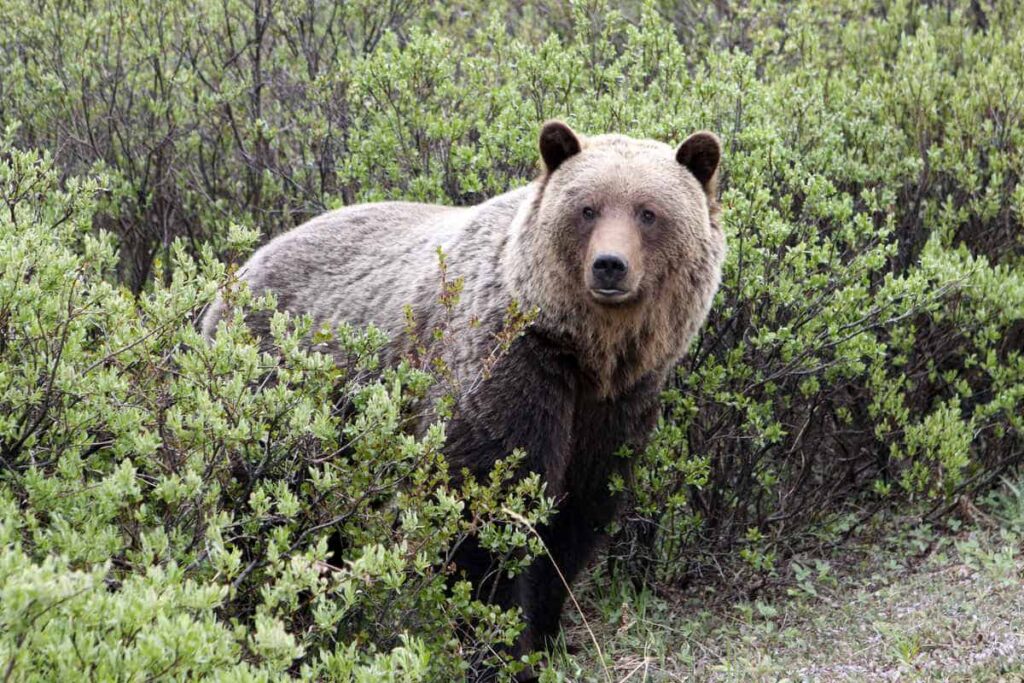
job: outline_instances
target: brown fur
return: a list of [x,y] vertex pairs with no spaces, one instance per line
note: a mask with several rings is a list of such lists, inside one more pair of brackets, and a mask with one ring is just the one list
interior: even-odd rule
[[[551,121],[541,130],[540,151],[546,168],[535,182],[474,207],[455,208],[399,203],[370,204],[328,213],[276,239],[257,251],[240,272],[256,291],[274,290],[283,309],[312,315],[317,326],[349,322],[378,325],[392,336],[382,361],[395,362],[421,343],[443,357],[460,387],[456,413],[448,425],[446,455],[456,471],[463,468],[484,477],[496,461],[519,447],[528,453],[524,469],[542,474],[547,492],[558,501],[558,515],[542,532],[561,573],[571,581],[586,563],[616,509],[617,499],[607,489],[611,475],[628,476],[628,461],[615,455],[623,446],[641,450],[658,415],[658,393],[705,317],[719,282],[725,246],[714,195],[720,145],[711,133],[696,133],[675,150],[659,142],[609,135],[583,138],[561,123]],[[554,637],[565,592],[548,559],[537,560],[526,574],[510,582],[495,567],[496,559],[471,542],[461,548],[456,563],[482,594],[504,606],[522,606],[528,625],[519,647],[526,651]],[[465,278],[460,304],[451,313],[454,342],[438,348],[429,331],[449,320],[440,298],[437,246],[446,251],[450,278]],[[536,321],[494,365],[488,365],[505,325],[505,313],[512,300],[537,311]],[[604,252],[619,254],[629,267],[617,289],[595,288],[595,258]],[[218,301],[204,319],[203,330],[210,336],[227,311]],[[405,304],[410,304],[421,339],[414,344],[406,334]],[[269,337],[265,317],[250,320],[257,334]]]
[[[598,380],[604,396],[614,396],[649,371],[665,372],[682,354],[704,318],[719,281],[725,244],[718,223],[712,178],[706,192],[694,176],[676,162],[669,147],[653,141],[639,141],[620,136],[606,135],[583,140],[583,153],[564,161],[559,174],[546,174],[514,222],[507,250],[515,289],[542,311],[544,324],[569,336],[578,344],[582,359]],[[590,262],[577,256],[594,252],[591,239],[583,250],[572,239],[548,240],[546,232],[529,230],[534,223],[561,229],[563,235],[575,235],[580,229],[573,223],[582,204],[612,205],[618,212],[611,227],[602,223],[593,236],[602,240],[609,231],[622,241],[643,243],[641,249],[649,264],[643,271],[638,300],[612,307],[591,303],[585,295],[582,269]],[[638,205],[653,205],[662,221],[661,231],[643,234],[626,211]],[[532,259],[512,259],[517,252],[534,254]]]

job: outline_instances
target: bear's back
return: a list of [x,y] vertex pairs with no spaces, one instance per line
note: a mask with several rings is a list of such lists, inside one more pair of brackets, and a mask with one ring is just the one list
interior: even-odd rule
[[[467,209],[399,202],[352,206],[325,213],[292,230],[277,237],[256,251],[239,272],[255,293],[274,292],[280,309],[295,314],[311,314],[316,328],[345,321],[361,325],[374,324],[390,333],[401,328],[401,308],[406,303],[413,303],[416,282],[437,266],[436,248],[456,238],[461,216]],[[212,335],[222,311],[211,310],[204,321],[204,332]],[[266,336],[266,330],[255,329],[256,334]]]
[[[407,325],[405,310],[410,305],[420,323],[429,326],[440,316],[441,280],[438,247],[446,254],[449,282],[463,276],[467,283],[462,302],[479,314],[488,302],[472,302],[475,294],[501,289],[494,264],[523,191],[513,191],[472,207],[454,207],[403,202],[389,202],[358,205],[328,212],[274,239],[256,251],[238,272],[255,293],[274,292],[280,309],[295,314],[311,314],[315,329],[347,322],[358,326],[375,325],[399,343]],[[203,319],[203,332],[211,337],[225,309],[219,299]],[[258,336],[269,339],[268,316],[252,316],[248,322]]]

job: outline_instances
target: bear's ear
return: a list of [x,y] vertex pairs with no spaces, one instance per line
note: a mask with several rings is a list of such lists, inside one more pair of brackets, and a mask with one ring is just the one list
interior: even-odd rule
[[711,188],[711,184],[719,164],[721,153],[720,141],[716,135],[707,131],[700,131],[689,136],[679,147],[676,153],[676,158],[678,162],[690,171],[707,191]]
[[539,146],[541,155],[548,173],[552,173],[567,159],[581,151],[581,144],[579,138],[569,126],[560,121],[554,120],[545,123],[540,133]]

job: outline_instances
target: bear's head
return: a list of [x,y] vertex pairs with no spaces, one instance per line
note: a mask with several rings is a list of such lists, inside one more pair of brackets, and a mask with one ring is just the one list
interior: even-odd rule
[[513,228],[513,289],[541,312],[538,324],[570,338],[606,393],[613,394],[650,371],[664,372],[680,357],[705,316],[718,285],[725,248],[724,237],[717,221],[716,180],[721,150],[718,138],[710,132],[696,132],[675,148],[659,142],[614,135],[583,137],[562,122],[550,121],[543,126],[539,143],[544,169]]

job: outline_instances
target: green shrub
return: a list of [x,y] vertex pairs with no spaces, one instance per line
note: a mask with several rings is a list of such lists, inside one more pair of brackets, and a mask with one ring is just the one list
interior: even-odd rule
[[[723,566],[770,574],[777,559],[806,544],[837,539],[885,508],[942,513],[956,496],[983,490],[1024,455],[1024,98],[1024,11],[1011,0],[680,3],[478,3],[183,2],[142,2],[130,12],[108,0],[47,4],[8,0],[0,10],[0,125],[12,126],[2,153],[0,340],[0,502],[3,506],[0,652],[19,672],[56,671],[81,657],[89,666],[233,675],[377,676],[382,671],[441,678],[515,632],[514,621],[445,589],[444,557],[475,520],[489,523],[505,548],[527,544],[504,510],[544,515],[535,485],[510,493],[496,481],[471,492],[446,489],[440,429],[421,442],[402,435],[402,421],[431,378],[417,367],[374,368],[377,332],[339,330],[357,363],[343,372],[296,345],[304,320],[278,320],[279,357],[261,354],[237,319],[206,347],[190,323],[218,288],[254,306],[220,261],[239,262],[253,244],[333,206],[390,197],[469,204],[528,181],[536,169],[535,133],[542,119],[562,116],[583,132],[615,131],[676,141],[697,128],[715,129],[726,143],[721,190],[730,257],[712,316],[665,394],[663,418],[646,453],[638,453],[633,505],[611,548],[621,567],[654,583],[714,579]],[[208,650],[151,653],[138,634],[181,638],[202,628]],[[324,568],[331,529],[348,543],[341,573]],[[123,614],[99,636],[83,613]],[[167,597],[156,610],[133,609],[148,591]]]
[[[175,243],[173,278],[137,297],[111,282],[116,259],[110,236],[90,231],[107,178],[71,179],[62,188],[49,160],[4,145],[0,150],[0,316],[0,661],[18,678],[188,676],[267,679],[289,672],[309,679],[442,680],[494,658],[490,647],[511,641],[518,629],[517,617],[471,600],[469,586],[448,574],[449,556],[473,529],[493,548],[510,553],[509,572],[522,564],[529,541],[518,520],[537,524],[548,512],[535,479],[504,487],[512,468],[496,469],[491,481],[451,488],[442,456],[443,425],[418,441],[403,433],[405,418],[432,378],[407,365],[372,374],[381,334],[341,329],[337,338],[354,362],[345,372],[323,355],[303,351],[298,341],[310,323],[276,314],[274,328],[279,355],[261,353],[239,316],[208,345],[194,328],[195,317],[223,281],[240,309],[270,305],[237,288],[208,248],[195,260]],[[343,556],[328,558],[328,535],[339,536]],[[237,229],[229,235],[239,249],[255,236]]]
[[853,2],[820,8],[810,4],[777,9],[743,8],[711,38],[710,46],[727,39],[751,46],[747,53],[709,53],[698,81],[713,94],[700,105],[711,112],[728,144],[723,200],[731,250],[721,292],[710,321],[665,398],[666,417],[641,465],[636,528],[622,534],[624,551],[663,578],[701,575],[726,560],[737,549],[756,570],[771,569],[771,557],[803,544],[844,534],[886,505],[918,501],[928,507],[984,486],[1022,460],[1024,387],[1024,231],[1021,226],[1024,127],[1016,123],[1021,104],[1001,96],[1024,88],[1024,14],[1010,2],[988,9],[990,30],[979,30],[968,7],[953,12],[904,3],[887,3],[876,13],[871,3]]

